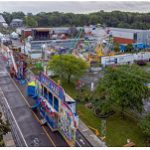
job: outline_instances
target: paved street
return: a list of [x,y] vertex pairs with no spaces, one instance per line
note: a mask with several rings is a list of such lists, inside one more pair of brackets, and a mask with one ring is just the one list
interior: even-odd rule
[[[43,130],[38,122],[34,117],[32,112],[23,99],[22,95],[20,94],[18,90],[13,83],[9,77],[5,69],[4,63],[2,62],[2,58],[0,55],[0,87],[2,91],[1,92],[0,100],[2,101],[2,97],[6,104],[5,107],[7,108],[11,115],[11,119],[12,117],[13,119],[11,123],[14,125],[15,124],[16,131],[18,131],[18,137],[22,138],[22,142],[19,143],[22,145],[16,145],[19,146],[54,146],[52,142],[49,139],[46,134]],[[19,138],[14,137],[16,140]],[[3,93],[3,98],[2,96]]]
[[[60,147],[64,146],[68,146],[67,144],[62,137],[59,132],[55,132],[53,133],[50,129],[49,127],[45,126],[44,126],[49,135],[50,135],[57,146],[62,146]],[[79,131],[77,131],[76,145],[74,146],[81,147],[91,147],[91,145]],[[30,97],[26,96],[26,85],[22,85],[18,84],[19,83],[15,80],[14,80],[16,84],[19,88],[26,99],[30,105],[31,106],[33,106],[35,104],[34,100]],[[38,114],[37,112],[38,118],[40,118],[40,116]]]

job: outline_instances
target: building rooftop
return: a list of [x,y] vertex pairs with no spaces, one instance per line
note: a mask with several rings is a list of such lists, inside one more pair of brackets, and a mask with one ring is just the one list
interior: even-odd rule
[[110,31],[117,31],[128,32],[133,33],[146,31],[148,30],[142,30],[136,29],[132,29],[118,28],[109,28]]
[[0,23],[6,23],[6,22],[2,15],[0,15]]
[[12,22],[23,22],[23,20],[21,19],[12,19]]

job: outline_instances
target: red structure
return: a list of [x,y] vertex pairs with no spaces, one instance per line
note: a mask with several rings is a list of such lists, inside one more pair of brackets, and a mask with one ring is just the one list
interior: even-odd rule
[[116,42],[120,44],[132,44],[136,42],[132,39],[123,38],[119,37],[115,37],[113,38],[114,42]]

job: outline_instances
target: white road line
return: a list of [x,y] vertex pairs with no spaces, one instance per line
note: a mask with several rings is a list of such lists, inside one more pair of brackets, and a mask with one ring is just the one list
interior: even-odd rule
[[81,147],[83,146],[76,140],[76,143]]
[[9,105],[5,96],[4,95],[4,94],[0,86],[0,90],[3,96],[8,108],[9,109],[12,116],[19,131],[22,138],[24,142],[26,147],[28,147],[27,143],[25,139],[19,126],[15,118]]
[[87,129],[85,129],[81,131],[83,131],[84,132],[89,130]]

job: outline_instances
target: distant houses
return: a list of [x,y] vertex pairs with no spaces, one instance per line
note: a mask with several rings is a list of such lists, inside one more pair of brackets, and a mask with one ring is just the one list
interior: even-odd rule
[[23,20],[21,19],[13,19],[10,24],[10,27],[15,28],[22,27],[23,25]]
[[8,25],[2,15],[0,15],[0,27],[8,27]]

